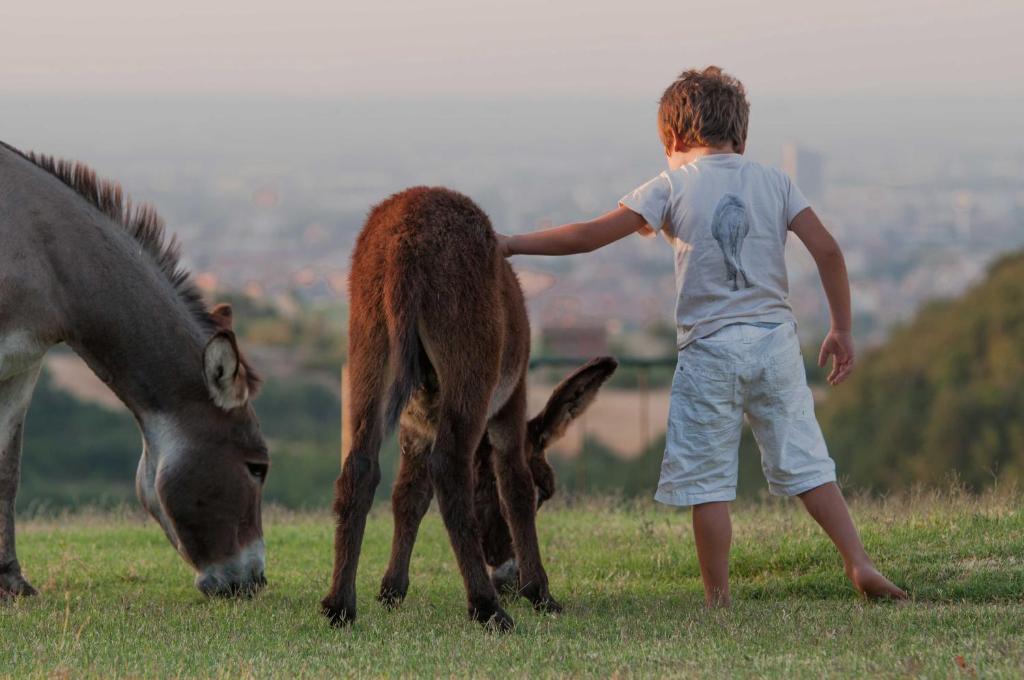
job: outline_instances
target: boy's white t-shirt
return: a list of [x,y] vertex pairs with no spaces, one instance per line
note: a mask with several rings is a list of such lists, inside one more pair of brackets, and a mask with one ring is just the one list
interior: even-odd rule
[[619,204],[641,215],[648,225],[640,233],[652,238],[659,230],[675,250],[677,343],[680,350],[692,341],[704,337],[729,324],[741,322],[795,322],[788,298],[788,282],[785,261],[785,243],[789,226],[796,215],[810,205],[785,172],[748,160],[739,154],[711,154],[656,177],[622,198]]

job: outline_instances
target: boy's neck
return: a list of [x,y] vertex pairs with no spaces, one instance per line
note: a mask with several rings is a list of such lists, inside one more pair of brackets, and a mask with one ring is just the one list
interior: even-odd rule
[[669,168],[673,170],[693,162],[702,157],[711,155],[743,153],[743,147],[737,150],[732,143],[716,147],[708,146],[697,146],[691,147],[679,146],[670,154],[667,157]]

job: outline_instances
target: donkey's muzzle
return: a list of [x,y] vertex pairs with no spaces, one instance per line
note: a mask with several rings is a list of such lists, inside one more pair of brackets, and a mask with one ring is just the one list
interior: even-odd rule
[[260,573],[254,577],[245,581],[239,580],[224,580],[212,575],[199,575],[196,580],[196,587],[205,595],[209,597],[253,597],[268,584],[264,574]]
[[264,554],[262,540],[243,550],[236,556],[226,561],[203,568],[197,576],[195,582],[196,587],[206,596],[229,597],[251,597],[267,585],[264,569]]

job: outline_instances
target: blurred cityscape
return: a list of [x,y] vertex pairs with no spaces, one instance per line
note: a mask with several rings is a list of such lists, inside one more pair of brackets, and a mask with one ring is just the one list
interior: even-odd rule
[[[529,101],[374,100],[316,101],[197,99],[56,102],[21,98],[5,102],[9,144],[88,161],[104,175],[121,181],[135,197],[153,202],[182,241],[187,260],[204,288],[239,290],[276,301],[292,291],[307,299],[343,300],[351,247],[369,207],[391,193],[411,184],[446,184],[471,196],[485,208],[499,231],[520,232],[597,215],[614,207],[619,197],[664,168],[653,124],[654,106],[647,102],[547,100]],[[987,138],[982,131],[950,138],[958,111],[937,112],[931,103],[794,102],[754,100],[748,155],[756,160],[782,166],[798,183],[844,247],[853,284],[857,329],[862,339],[875,344],[928,299],[955,295],[976,279],[995,255],[1024,245],[1024,145]],[[535,326],[604,326],[611,340],[672,319],[672,258],[667,244],[635,238],[583,257],[517,259]],[[798,243],[790,243],[792,301],[806,339],[820,335],[827,319],[812,263]],[[664,348],[633,339],[628,347],[637,354],[663,353]],[[1023,108],[1016,100],[988,115],[1012,117]],[[71,106],[80,114],[70,120],[57,113]],[[934,120],[944,115],[951,120],[945,128]],[[918,113],[932,117],[926,125],[917,122]]]

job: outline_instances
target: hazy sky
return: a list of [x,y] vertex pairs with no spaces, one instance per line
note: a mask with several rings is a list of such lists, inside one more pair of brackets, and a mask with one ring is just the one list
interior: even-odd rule
[[143,0],[0,0],[0,93],[210,94],[392,95],[411,94],[619,94],[652,98],[685,66],[719,63],[742,78],[752,94],[1011,95],[1024,94],[1024,1],[864,0],[853,2],[778,0],[772,2],[629,0],[373,0],[176,0],[156,3]]

